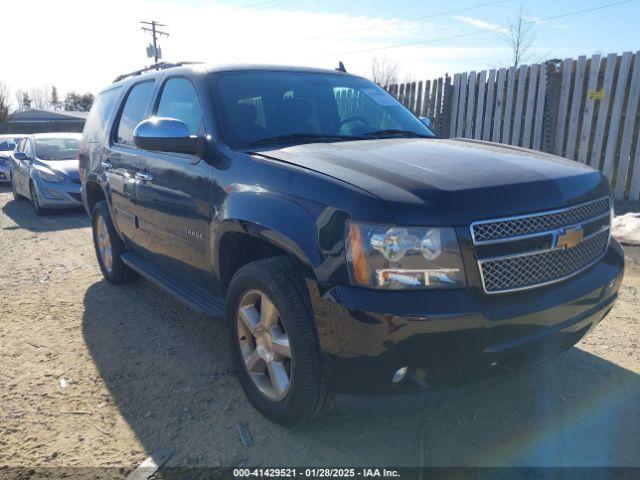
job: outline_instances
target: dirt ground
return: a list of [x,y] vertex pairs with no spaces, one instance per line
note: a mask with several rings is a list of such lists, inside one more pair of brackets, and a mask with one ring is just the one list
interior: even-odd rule
[[[8,188],[1,187],[0,200],[0,466],[54,466],[117,467],[124,474],[141,463],[152,452],[164,448],[174,452],[168,466],[342,465],[435,466],[640,466],[640,247],[627,247],[628,267],[619,300],[609,317],[578,346],[530,372],[472,398],[465,398],[418,414],[393,418],[356,418],[333,414],[310,426],[289,430],[268,422],[250,407],[233,375],[222,323],[191,311],[144,280],[122,288],[103,282],[94,256],[88,219],[83,212],[57,213],[38,219],[27,202],[14,202]],[[252,443],[239,433],[239,423],[251,435]]]

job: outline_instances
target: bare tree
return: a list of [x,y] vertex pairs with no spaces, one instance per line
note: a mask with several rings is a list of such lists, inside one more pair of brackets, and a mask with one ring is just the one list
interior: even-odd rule
[[10,95],[10,91],[8,87],[5,83],[0,81],[0,122],[5,122],[9,119],[10,99],[9,101]]
[[374,82],[383,87],[385,87],[398,82],[399,74],[400,69],[398,63],[390,60],[385,55],[380,57],[373,57],[371,65],[371,77]]
[[511,65],[515,67],[534,61],[534,57],[533,48],[537,35],[535,23],[531,18],[527,16],[521,5],[517,18],[508,17],[506,28],[499,34],[501,38],[509,47],[511,51]]
[[31,88],[28,92],[31,102],[31,108],[40,109],[46,109],[50,107],[50,91],[48,87],[42,86],[40,87],[35,87]]
[[20,111],[27,110],[31,108],[32,104],[31,99],[29,93],[21,89],[17,89],[15,93],[15,97],[18,108],[16,108]]

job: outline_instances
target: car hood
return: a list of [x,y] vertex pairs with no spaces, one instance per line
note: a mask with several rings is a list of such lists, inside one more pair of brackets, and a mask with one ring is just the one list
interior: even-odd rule
[[560,208],[610,194],[608,183],[601,173],[581,164],[548,154],[510,146],[470,140],[408,139],[391,139],[307,144],[275,149],[266,149],[254,153],[317,171],[349,183],[379,197],[387,202],[397,222],[403,225],[466,225],[475,220]]
[[48,161],[46,160],[38,159],[36,164],[42,165],[54,171],[60,172],[65,175],[71,179],[79,179],[79,163],[78,159],[60,160],[52,160]]

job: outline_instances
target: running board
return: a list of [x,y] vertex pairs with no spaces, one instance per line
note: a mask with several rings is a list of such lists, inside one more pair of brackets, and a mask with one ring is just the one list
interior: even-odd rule
[[219,297],[203,291],[197,287],[187,283],[176,276],[153,263],[134,252],[129,251],[122,254],[121,258],[124,263],[145,278],[181,302],[200,312],[210,316],[220,317],[224,317],[225,307],[223,299]]

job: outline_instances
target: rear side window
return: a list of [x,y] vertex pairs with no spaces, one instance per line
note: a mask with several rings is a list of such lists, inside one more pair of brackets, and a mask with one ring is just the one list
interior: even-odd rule
[[101,142],[107,127],[107,123],[115,107],[121,87],[117,87],[103,92],[99,94],[91,109],[84,127],[83,136],[83,140],[89,142]]
[[16,146],[16,139],[0,139],[0,151],[7,151],[14,150]]
[[135,128],[144,118],[145,113],[153,88],[153,81],[136,84],[130,91],[120,117],[116,139],[117,143],[128,145],[133,145],[133,133]]
[[174,118],[183,121],[189,128],[190,134],[194,135],[198,133],[202,120],[202,110],[195,90],[191,82],[185,78],[171,78],[165,83],[160,101],[157,108],[156,116]]

